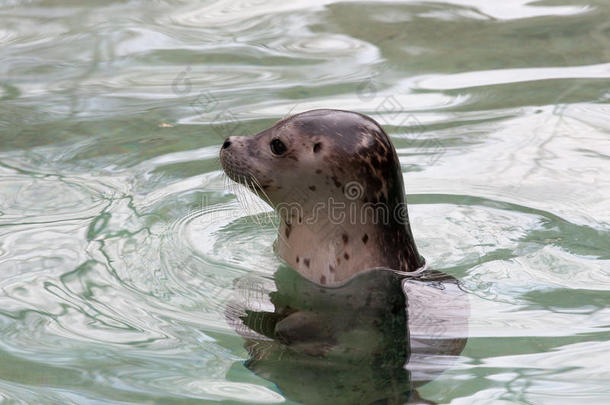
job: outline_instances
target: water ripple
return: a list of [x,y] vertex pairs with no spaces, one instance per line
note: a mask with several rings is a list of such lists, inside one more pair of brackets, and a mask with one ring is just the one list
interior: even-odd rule
[[416,80],[416,84],[418,88],[434,90],[449,90],[473,87],[484,86],[533,81],[560,79],[585,78],[607,79],[610,78],[610,64],[602,64],[583,66],[507,69],[488,71],[474,71],[441,76],[423,77]]
[[381,123],[394,141],[403,170],[415,240],[430,266],[459,278],[470,300],[469,343],[444,374],[419,389],[423,398],[440,403],[504,403],[608,402],[609,271],[610,243],[609,121],[608,6],[600,1],[553,5],[523,0],[496,2],[477,0],[360,2],[246,0],[77,3],[9,0],[0,5],[2,59],[0,76],[0,401],[23,403],[171,403],[222,401],[268,403],[291,402],[294,398],[244,365],[249,356],[239,332],[224,318],[239,293],[260,311],[270,310],[268,297],[259,294],[274,290],[274,273],[282,263],[273,250],[277,219],[261,202],[240,189],[228,188],[218,164],[218,149],[228,134],[255,134],[287,114],[315,108],[353,109],[370,115]]

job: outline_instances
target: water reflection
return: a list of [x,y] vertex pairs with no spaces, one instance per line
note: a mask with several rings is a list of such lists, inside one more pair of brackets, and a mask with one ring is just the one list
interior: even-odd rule
[[262,279],[242,278],[236,285],[236,297],[227,308],[227,318],[238,333],[246,339],[245,347],[250,355],[245,366],[258,375],[275,383],[289,399],[308,404],[401,403],[423,403],[415,388],[433,379],[453,364],[467,341],[468,299],[453,277],[437,272],[427,272],[407,277],[385,269],[376,269],[357,276],[344,285],[336,288],[326,288],[310,282],[288,267],[280,267],[274,276],[275,286],[266,285]]

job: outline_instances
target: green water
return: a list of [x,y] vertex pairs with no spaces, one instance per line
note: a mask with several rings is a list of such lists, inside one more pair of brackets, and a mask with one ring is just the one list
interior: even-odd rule
[[[226,136],[257,133],[287,114],[325,107],[355,110],[375,117],[392,137],[402,163],[414,236],[430,267],[459,278],[470,302],[467,346],[440,374],[419,388],[420,397],[439,403],[608,404],[610,397],[610,4],[606,0],[394,2],[292,1],[98,1],[0,0],[0,402],[9,404],[128,403],[296,403],[301,400],[272,377],[249,367],[245,340],[226,319],[227,308],[244,277],[270,281],[281,262],[272,251],[276,225],[261,214],[262,203],[227,187],[216,155]],[[283,379],[296,384],[303,378],[286,359]],[[304,390],[316,391],[316,381],[310,378]]]

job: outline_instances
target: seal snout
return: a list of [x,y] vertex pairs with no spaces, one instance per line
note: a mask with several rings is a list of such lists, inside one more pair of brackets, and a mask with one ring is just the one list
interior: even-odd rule
[[[221,165],[226,175],[233,181],[251,188],[255,185],[261,187],[257,178],[258,171],[247,149],[247,139],[240,136],[230,136],[225,139],[220,148],[219,156]],[[257,188],[254,188],[253,191],[258,194],[259,192]]]

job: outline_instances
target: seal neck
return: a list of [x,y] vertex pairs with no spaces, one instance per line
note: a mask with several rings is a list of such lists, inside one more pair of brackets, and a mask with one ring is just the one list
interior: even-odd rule
[[[279,229],[277,245],[279,255],[292,267],[310,280],[323,285],[337,285],[359,273],[375,268],[386,268],[402,271],[414,271],[424,265],[424,261],[418,252],[408,222],[405,205],[403,216],[407,222],[402,223],[389,216],[386,221],[370,221],[372,212],[370,207],[360,204],[356,212],[360,214],[369,210],[370,214],[348,217],[353,213],[348,210],[343,218],[333,217],[331,212],[325,212],[326,216],[318,212],[314,220],[306,214],[300,218],[281,218]],[[382,212],[378,207],[378,216]]]

